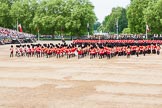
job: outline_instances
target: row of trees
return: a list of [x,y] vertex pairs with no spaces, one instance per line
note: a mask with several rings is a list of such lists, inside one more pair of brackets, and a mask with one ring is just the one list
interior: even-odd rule
[[17,20],[22,25],[23,29],[25,32],[34,33],[36,34],[38,30],[42,34],[61,35],[59,34],[70,35],[75,35],[79,36],[82,35],[87,34],[87,24],[89,24],[90,30],[91,34],[92,33],[94,24],[97,20],[96,16],[94,12],[94,7],[90,1],[88,0],[1,0],[0,3],[0,26],[6,27],[7,28],[16,29]]
[[102,23],[96,22],[97,18],[94,12],[94,7],[90,0],[0,0],[0,26],[13,29],[16,29],[17,21],[22,25],[24,32],[35,33],[39,30],[41,34],[46,34],[57,35],[61,34],[68,35],[75,35],[79,36],[87,34],[87,23],[90,28],[90,33],[95,32],[92,30],[98,30],[99,31],[116,33],[117,31],[120,33],[145,33],[146,27],[146,23],[150,29],[152,34],[157,33],[162,33],[162,0],[131,0],[130,5],[126,8],[119,7],[113,8],[111,14],[105,17],[105,19]]
[[103,22],[102,26],[103,27],[99,28],[105,32],[112,32],[116,33],[117,27],[117,20],[119,21],[118,26],[119,24],[119,33],[132,33],[136,34],[141,33],[145,33],[146,29],[146,25],[148,25],[150,30],[152,31],[148,32],[152,34],[157,33],[162,33],[162,0],[131,0],[131,2],[129,6],[125,9],[121,7],[114,8],[113,7],[112,12],[110,15],[106,16],[104,21]]

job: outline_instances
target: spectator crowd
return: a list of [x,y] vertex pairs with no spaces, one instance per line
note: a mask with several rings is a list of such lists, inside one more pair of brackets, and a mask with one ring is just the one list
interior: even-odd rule
[[0,43],[3,44],[11,43],[13,39],[20,39],[31,38],[35,38],[35,35],[27,33],[21,32],[15,31],[17,30],[8,29],[6,28],[0,27]]

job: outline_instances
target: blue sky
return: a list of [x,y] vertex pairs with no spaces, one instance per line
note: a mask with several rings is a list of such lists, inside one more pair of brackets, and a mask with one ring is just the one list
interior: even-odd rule
[[105,16],[109,15],[111,13],[111,9],[114,7],[121,6],[122,7],[126,7],[130,4],[130,0],[90,0],[95,7],[94,11],[95,11],[97,17],[99,22],[102,22],[104,20]]

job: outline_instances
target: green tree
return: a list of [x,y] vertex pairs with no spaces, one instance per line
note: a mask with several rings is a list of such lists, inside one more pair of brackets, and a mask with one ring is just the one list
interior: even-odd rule
[[130,29],[131,33],[145,33],[146,27],[146,21],[144,19],[144,11],[146,7],[147,9],[150,0],[141,0],[143,1],[139,0],[132,0],[130,6],[128,7],[127,14],[128,22],[128,26]]
[[162,26],[162,22],[161,24],[162,16],[162,0],[153,0],[149,2],[148,6],[144,11],[144,17],[145,23],[146,21],[148,25],[151,31],[150,31],[152,34],[157,33],[162,33],[162,28],[161,30]]
[[12,26],[11,25],[10,22],[11,24],[11,18],[9,14],[9,5],[7,3],[3,2],[0,1],[0,25],[7,28]]
[[87,23],[89,23],[91,32],[92,34],[94,24],[96,21],[96,16],[93,10],[94,10],[94,6],[92,4],[89,0],[1,0],[0,3],[0,22],[1,26],[12,29],[14,26],[16,30],[16,23],[17,21],[22,24],[23,30],[25,32],[35,33],[36,34],[38,29],[39,29],[41,34],[45,34],[68,35],[83,35],[87,34]]
[[131,32],[130,33],[130,28],[124,28],[122,32],[122,34],[130,34]]
[[10,14],[13,20],[13,23],[11,24],[15,25],[17,20],[18,20],[18,24],[19,23],[22,25],[23,29],[25,32],[29,32],[29,33],[33,31],[32,28],[33,30],[32,22],[35,15],[35,12],[33,12],[37,9],[36,7],[38,6],[36,2],[36,0],[31,0],[33,1],[27,0],[23,0],[23,2],[21,1],[15,1],[11,7]]
[[96,22],[94,25],[94,29],[95,31],[99,31],[99,26],[100,28],[101,24],[100,22]]
[[103,25],[102,30],[105,32],[114,32],[115,33],[117,28],[117,24],[119,28],[118,29],[120,30],[118,30],[120,34],[123,30],[123,29],[127,27],[127,20],[126,13],[126,9],[125,9],[121,7],[116,7],[118,8],[113,8],[111,14],[105,17],[104,22],[103,20]]
[[91,2],[88,1],[90,0],[73,0],[73,6],[71,10],[71,17],[70,22],[71,20],[70,24],[71,23],[70,29],[73,31],[73,35],[83,35],[87,33],[87,23],[89,23],[90,29],[90,33],[92,33],[94,24],[96,22],[96,18],[97,19],[95,14],[93,10],[94,10],[94,7]]

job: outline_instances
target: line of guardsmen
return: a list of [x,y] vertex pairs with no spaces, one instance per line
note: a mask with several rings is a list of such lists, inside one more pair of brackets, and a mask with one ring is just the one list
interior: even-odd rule
[[145,56],[147,54],[155,54],[159,55],[160,53],[160,48],[161,50],[160,44],[139,43],[123,44],[125,43],[77,43],[65,44],[67,43],[59,44],[61,43],[53,45],[55,44],[49,43],[51,44],[39,44],[21,45],[16,45],[16,48],[13,47],[13,45],[11,45],[10,52],[10,57],[13,57],[15,52],[15,56],[19,57],[22,56],[32,57],[36,56],[38,58],[42,57],[46,57],[48,58],[56,56],[58,58],[64,57],[65,56],[68,58],[78,56],[78,59],[83,58],[86,56],[90,56],[90,59],[98,57],[100,59],[105,58],[105,57],[109,59],[116,56],[127,56],[129,59],[130,55],[136,55],[137,57],[142,54]]

